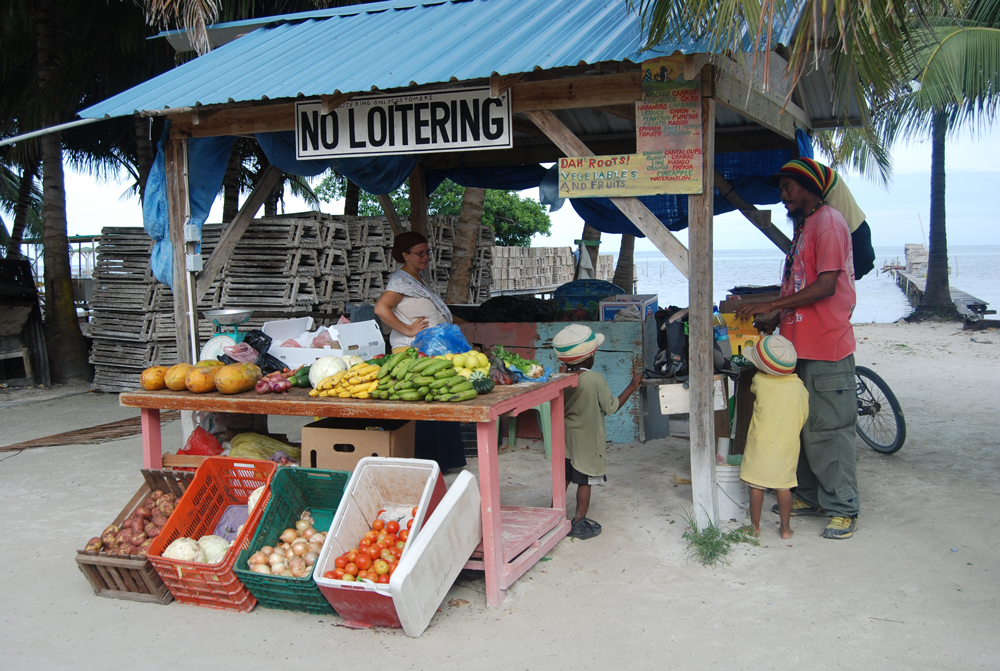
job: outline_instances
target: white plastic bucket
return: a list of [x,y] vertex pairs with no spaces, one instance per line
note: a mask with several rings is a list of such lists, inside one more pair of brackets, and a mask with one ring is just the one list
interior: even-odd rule
[[742,521],[746,515],[749,503],[747,485],[740,480],[740,466],[716,465],[716,481],[718,493],[719,511],[720,520],[733,520]]

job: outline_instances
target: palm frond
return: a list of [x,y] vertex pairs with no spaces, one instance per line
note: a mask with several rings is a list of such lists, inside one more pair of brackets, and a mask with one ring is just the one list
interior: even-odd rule
[[220,0],[146,0],[146,19],[149,25],[158,25],[166,29],[172,25],[179,26],[188,32],[191,43],[200,56],[211,50],[207,29],[218,20]]

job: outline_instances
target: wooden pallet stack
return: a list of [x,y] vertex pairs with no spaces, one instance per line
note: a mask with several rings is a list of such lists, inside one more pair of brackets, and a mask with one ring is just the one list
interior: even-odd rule
[[[150,254],[153,242],[142,228],[107,227],[103,230],[99,243],[96,266],[93,274],[94,290],[91,301],[90,334],[93,340],[90,359],[95,368],[94,387],[99,390],[115,392],[138,387],[141,371],[151,365],[170,365],[177,362],[172,291],[154,280],[150,268]],[[222,283],[215,282],[199,305],[202,310],[215,307]],[[199,330],[202,337],[211,336],[212,324],[202,322]]]

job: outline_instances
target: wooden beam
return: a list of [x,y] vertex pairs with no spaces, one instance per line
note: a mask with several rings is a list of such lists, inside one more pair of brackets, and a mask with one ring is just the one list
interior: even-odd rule
[[225,265],[239,241],[268,197],[284,177],[284,173],[271,164],[266,168],[249,196],[233,220],[223,232],[216,247],[198,275],[195,296],[196,305],[200,301]]
[[633,103],[641,98],[641,71],[594,76],[589,76],[527,82],[522,82],[512,87],[512,105],[514,113],[547,110],[613,106]]
[[634,123],[636,122],[636,110],[634,104],[623,104],[619,105],[594,107],[595,110]]
[[199,123],[193,124],[193,114],[183,114],[171,116],[171,136],[183,138],[206,137],[224,135],[234,135],[293,130],[295,126],[294,104],[262,105],[219,110],[211,116],[206,118],[207,113],[203,111],[199,113]]
[[490,77],[490,94],[492,98],[498,98],[524,77],[526,73],[519,73],[504,75],[501,76],[494,72]]
[[774,95],[762,90],[760,81],[749,80],[738,71],[730,70],[721,70],[714,83],[714,97],[719,104],[787,138],[795,140],[795,124],[809,130],[812,125],[811,121],[799,107],[790,101],[786,102],[780,100]]
[[187,288],[188,276],[186,268],[186,246],[184,240],[184,227],[189,215],[188,187],[185,171],[185,159],[186,140],[172,138],[166,142],[164,151],[167,194],[169,236],[172,243],[172,287],[175,329],[175,339],[178,363],[194,363],[191,344],[190,311],[196,309],[189,303],[190,293]]
[[[636,198],[611,198],[612,201],[685,277],[689,276],[688,251],[646,207]],[[526,115],[568,156],[591,156],[595,154],[581,141],[550,111],[528,111]]]
[[409,179],[409,193],[411,214],[410,219],[411,230],[427,236],[428,231],[427,197],[426,190],[426,178],[424,166],[418,162],[411,173]]
[[[485,167],[519,165],[531,163],[539,163],[554,162],[565,156],[564,152],[546,139],[542,144],[528,140],[517,143],[513,149],[432,154],[425,154],[422,158],[426,168],[437,170],[462,167]],[[580,139],[598,155],[615,155],[625,153],[635,153],[635,132],[622,135],[615,135],[605,139],[595,136]]]
[[331,95],[324,95],[320,96],[321,106],[321,114],[328,114],[335,109],[339,107],[356,95],[355,93],[342,93],[338,90]]
[[[790,247],[790,241],[781,230],[771,224],[770,210],[760,210],[740,197],[733,187],[719,172],[715,170],[715,185],[726,199],[730,202],[766,236],[785,254]],[[756,214],[763,214],[767,213],[767,226],[762,226],[760,222],[755,220]]]
[[715,100],[710,96],[713,67],[707,64],[702,70],[703,93],[702,102],[703,181],[704,187],[702,194],[688,195],[689,224],[688,229],[691,263],[689,278],[689,335],[690,436],[692,491],[695,518],[700,528],[719,523],[718,493],[715,483],[714,374],[713,329],[713,275],[714,155]]
[[396,209],[392,200],[388,194],[380,194],[376,196],[381,206],[384,213],[388,220],[394,236],[397,236],[403,232],[402,225]]
[[546,138],[545,134],[536,126],[528,120],[519,116],[514,116],[512,119],[512,130],[516,132],[536,137]]

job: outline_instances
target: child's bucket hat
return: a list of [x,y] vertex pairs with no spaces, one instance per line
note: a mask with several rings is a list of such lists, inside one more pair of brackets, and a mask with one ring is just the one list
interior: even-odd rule
[[797,355],[793,344],[787,339],[779,335],[769,335],[764,337],[754,346],[743,349],[743,356],[748,359],[762,372],[777,376],[789,375],[794,372],[797,361]]
[[590,357],[599,347],[605,339],[603,334],[594,334],[590,328],[581,324],[572,324],[561,330],[553,339],[553,347],[559,360],[569,365],[580,363]]

